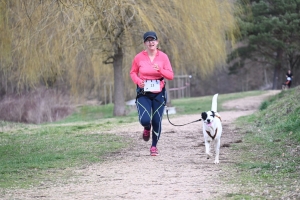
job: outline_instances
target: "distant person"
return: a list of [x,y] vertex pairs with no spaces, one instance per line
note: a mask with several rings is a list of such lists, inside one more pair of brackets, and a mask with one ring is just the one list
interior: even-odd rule
[[150,155],[155,156],[159,155],[157,145],[162,129],[162,125],[161,123],[166,102],[166,96],[165,83],[164,79],[172,80],[174,76],[171,64],[167,55],[163,52],[158,49],[158,45],[159,43],[158,38],[155,32],[149,31],[144,34],[143,39],[145,48],[146,49],[136,55],[133,60],[132,65],[130,72],[131,79],[137,86],[137,92],[136,103],[139,119],[139,121],[144,128],[143,133],[143,138],[146,142],[150,139],[151,127],[152,129],[152,143],[150,149]]
[[293,75],[291,72],[291,70],[288,70],[287,75],[286,73],[286,77],[287,79],[286,84],[288,87],[289,88],[290,88],[292,83]]

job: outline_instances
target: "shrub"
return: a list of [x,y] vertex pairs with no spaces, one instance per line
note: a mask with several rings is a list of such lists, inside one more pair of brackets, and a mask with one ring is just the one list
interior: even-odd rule
[[58,91],[53,89],[40,88],[34,91],[25,94],[15,95],[6,95],[0,102],[0,120],[6,121],[17,122],[38,124],[48,122],[52,122],[57,121],[64,118],[72,113],[74,109],[70,104],[69,96]]

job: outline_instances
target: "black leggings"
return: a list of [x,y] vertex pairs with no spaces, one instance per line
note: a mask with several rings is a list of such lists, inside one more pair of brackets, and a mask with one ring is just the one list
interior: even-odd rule
[[162,128],[161,125],[165,104],[165,91],[164,89],[159,93],[151,93],[149,92],[145,94],[142,94],[138,95],[136,102],[137,109],[139,117],[139,120],[142,126],[146,128],[152,126],[152,146],[156,146],[158,141],[159,140]]

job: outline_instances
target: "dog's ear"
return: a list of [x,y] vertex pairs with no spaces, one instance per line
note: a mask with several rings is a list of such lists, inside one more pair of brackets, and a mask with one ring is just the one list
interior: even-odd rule
[[201,115],[202,119],[205,120],[207,119],[207,113],[206,112],[202,112]]

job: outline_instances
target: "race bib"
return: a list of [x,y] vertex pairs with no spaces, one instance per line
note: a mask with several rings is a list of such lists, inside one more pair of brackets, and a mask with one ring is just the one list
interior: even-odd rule
[[151,91],[155,92],[159,92],[160,90],[160,80],[147,80],[143,83],[145,83],[144,90],[146,92],[151,92]]

